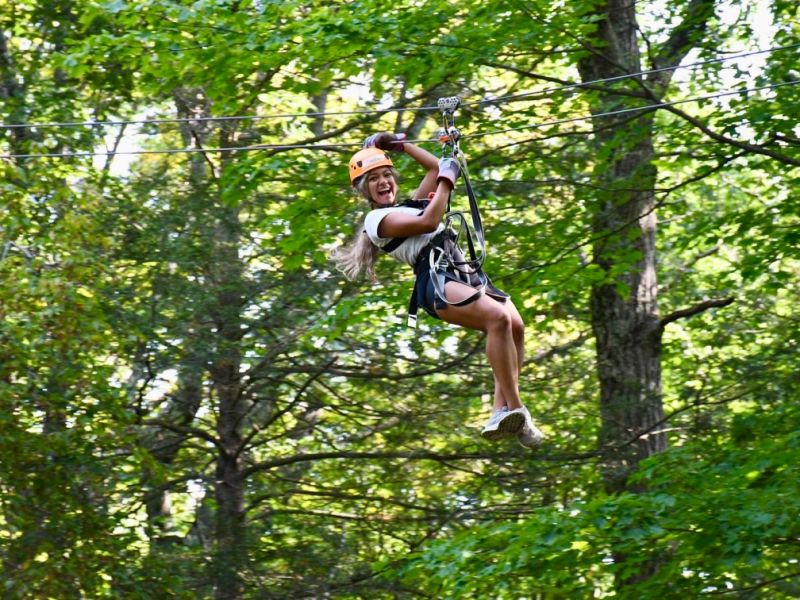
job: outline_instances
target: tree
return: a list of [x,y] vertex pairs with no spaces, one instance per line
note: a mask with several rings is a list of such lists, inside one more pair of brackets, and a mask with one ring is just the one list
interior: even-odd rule
[[[572,595],[693,596],[708,588],[792,592],[794,525],[769,506],[771,500],[791,514],[797,478],[792,478],[796,385],[793,366],[797,212],[787,169],[796,162],[795,88],[790,85],[718,99],[669,104],[727,90],[725,62],[702,62],[691,79],[670,70],[629,78],[642,69],[717,58],[746,38],[746,16],[728,23],[705,2],[680,3],[653,14],[649,5],[578,3],[561,12],[535,4],[427,3],[234,2],[64,3],[7,7],[4,81],[6,121],[124,121],[79,129],[22,127],[6,130],[4,152],[92,150],[101,136],[118,145],[132,135],[145,153],[120,172],[117,158],[17,159],[6,168],[7,211],[3,218],[3,391],[5,517],[0,531],[11,544],[2,558],[14,593],[144,597],[165,590],[179,597],[248,598]],[[456,118],[489,230],[488,270],[497,284],[511,292],[529,322],[523,396],[548,433],[548,445],[535,456],[513,446],[486,446],[476,435],[492,387],[479,336],[426,321],[413,333],[395,318],[407,304],[409,274],[382,260],[379,284],[345,282],[333,271],[324,253],[356,231],[364,210],[348,193],[344,165],[365,136],[378,130],[406,131],[435,151],[436,98],[457,93],[464,99]],[[794,68],[788,54],[773,51],[756,84],[787,83]],[[776,43],[789,48],[796,38],[791,6],[775,3]],[[60,33],[27,55],[20,49],[57,20]],[[406,190],[414,186],[413,167],[398,156]],[[712,497],[726,525],[718,526],[702,497]],[[654,239],[655,210],[667,235]],[[770,441],[751,434],[760,427],[775,432]],[[742,65],[732,76],[752,88]]]

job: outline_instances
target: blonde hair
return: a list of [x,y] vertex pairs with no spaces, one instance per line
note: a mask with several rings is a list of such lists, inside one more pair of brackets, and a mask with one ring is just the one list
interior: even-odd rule
[[362,225],[360,230],[349,245],[335,249],[330,253],[330,257],[337,269],[343,273],[348,280],[355,280],[364,273],[372,282],[376,281],[375,269],[379,248],[372,243]]
[[[366,232],[364,222],[362,222],[355,236],[350,244],[333,250],[329,256],[336,268],[344,274],[347,279],[354,280],[364,273],[372,282],[376,281],[375,266],[379,252],[379,248],[371,242]],[[354,181],[354,188],[357,193],[364,198],[373,206],[374,202],[369,195],[366,174]],[[395,182],[399,182],[399,173],[392,166],[390,169]]]

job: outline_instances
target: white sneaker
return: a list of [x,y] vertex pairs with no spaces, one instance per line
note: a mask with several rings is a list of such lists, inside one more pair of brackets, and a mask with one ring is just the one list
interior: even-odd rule
[[542,443],[544,436],[542,432],[536,426],[533,421],[527,408],[523,407],[522,409],[525,417],[524,425],[518,433],[517,436],[519,442],[524,448],[533,449],[537,447]]
[[496,441],[500,439],[518,434],[525,424],[525,416],[522,408],[509,411],[506,406],[501,409],[495,410],[481,432],[482,437],[490,441]]

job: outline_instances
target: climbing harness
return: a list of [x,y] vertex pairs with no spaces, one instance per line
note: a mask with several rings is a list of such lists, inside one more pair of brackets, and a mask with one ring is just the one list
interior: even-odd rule
[[[466,160],[459,147],[460,133],[455,126],[454,114],[460,103],[460,97],[439,98],[437,105],[442,112],[443,126],[437,135],[442,146],[442,158],[450,157],[458,162],[461,176],[464,181],[469,203],[471,227],[462,211],[451,211],[452,189],[448,197],[443,230],[436,234],[419,254],[414,269],[417,278],[409,305],[408,322],[409,327],[416,327],[418,307],[418,283],[420,275],[426,269],[433,285],[436,305],[464,306],[476,301],[483,292],[501,302],[505,302],[509,295],[494,287],[482,267],[486,257],[484,231],[476,198],[469,177]],[[475,292],[459,302],[448,302],[444,289],[447,281],[456,281],[473,287]],[[397,248],[406,238],[396,238],[383,248],[389,253]],[[463,234],[467,249],[466,256],[459,244]],[[424,209],[425,204],[419,205],[413,203],[416,207]]]
[[[488,280],[482,270],[485,257],[485,241],[482,223],[475,195],[469,177],[466,159],[459,146],[460,132],[455,126],[455,112],[460,104],[460,97],[439,98],[437,105],[442,112],[443,126],[438,135],[442,148],[442,157],[450,157],[456,160],[467,191],[472,225],[471,229],[462,211],[451,211],[452,189],[448,197],[447,211],[444,216],[444,234],[441,244],[434,245],[429,254],[429,268],[436,295],[441,301],[451,305],[464,305],[476,300],[485,288]],[[475,287],[475,293],[467,299],[456,304],[447,301],[444,288],[446,281],[453,279]],[[467,245],[469,258],[465,259],[459,243],[462,232]]]

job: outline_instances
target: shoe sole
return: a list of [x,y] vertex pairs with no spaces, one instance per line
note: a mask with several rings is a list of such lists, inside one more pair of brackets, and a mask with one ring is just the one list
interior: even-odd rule
[[521,446],[527,449],[531,449],[532,450],[537,448],[542,445],[543,440],[543,436],[536,438],[536,441],[530,444],[523,443],[522,439],[518,435],[518,441]]
[[516,435],[523,428],[525,421],[525,416],[521,413],[510,413],[500,421],[495,430],[482,432],[480,436],[489,441],[496,441],[503,438]]

